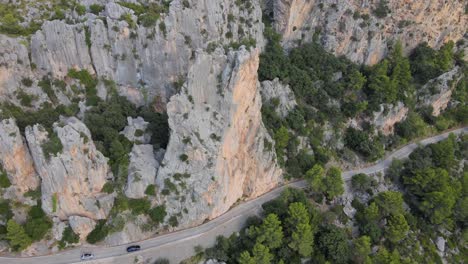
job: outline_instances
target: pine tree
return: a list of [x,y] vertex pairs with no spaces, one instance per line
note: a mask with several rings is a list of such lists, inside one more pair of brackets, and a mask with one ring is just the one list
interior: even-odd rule
[[14,219],[10,219],[7,224],[7,238],[10,242],[11,247],[16,250],[21,251],[27,248],[32,242],[31,238],[26,234],[24,228],[13,220]]
[[281,222],[276,214],[269,214],[263,221],[263,222],[259,227],[255,228],[255,232],[257,236],[257,242],[262,244],[266,246],[270,249],[275,249],[280,247],[282,243],[283,237]]

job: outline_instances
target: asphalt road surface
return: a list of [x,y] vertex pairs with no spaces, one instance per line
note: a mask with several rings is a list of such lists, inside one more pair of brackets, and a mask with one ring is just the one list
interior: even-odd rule
[[[153,260],[159,258],[167,258],[173,263],[178,263],[182,260],[194,255],[194,247],[198,245],[205,247],[210,247],[214,244],[216,237],[220,235],[227,236],[240,230],[243,226],[247,218],[261,213],[261,205],[266,202],[279,196],[285,188],[289,187],[300,188],[306,188],[306,182],[302,180],[279,187],[255,199],[242,203],[219,217],[199,226],[159,236],[135,243],[141,246],[141,251],[133,253],[126,253],[126,247],[130,245],[124,245],[112,247],[102,246],[85,246],[61,252],[56,254],[36,257],[0,257],[0,264],[46,264],[79,263],[108,264],[108,263],[125,264],[135,263],[138,259],[149,260]],[[349,181],[353,175],[360,173],[370,174],[380,172],[389,167],[393,159],[404,159],[414,150],[420,145],[425,145],[437,142],[447,138],[450,133],[459,134],[464,133],[468,133],[468,127],[453,130],[453,131],[431,137],[405,146],[378,161],[373,166],[355,170],[343,172],[342,176],[345,181]],[[82,252],[91,252],[95,255],[95,259],[91,261],[81,261],[80,258]]]

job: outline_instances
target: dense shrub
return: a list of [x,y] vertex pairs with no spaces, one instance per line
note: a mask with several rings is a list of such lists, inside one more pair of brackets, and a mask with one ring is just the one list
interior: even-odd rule
[[88,235],[86,239],[88,243],[93,244],[103,240],[108,234],[109,230],[107,226],[106,225],[106,220],[98,220],[98,221],[94,229]]
[[163,223],[165,216],[167,215],[165,206],[163,205],[159,205],[161,206],[157,206],[149,210],[149,213],[148,213],[153,222],[158,223]]

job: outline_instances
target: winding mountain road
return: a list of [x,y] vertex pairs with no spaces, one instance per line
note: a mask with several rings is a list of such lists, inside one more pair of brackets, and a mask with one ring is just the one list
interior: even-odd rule
[[[74,263],[94,263],[104,264],[111,263],[121,264],[135,263],[136,259],[151,260],[159,258],[167,258],[173,263],[178,263],[182,260],[194,255],[194,247],[198,245],[205,247],[212,247],[218,235],[228,236],[232,233],[240,230],[243,226],[247,218],[260,213],[262,204],[279,196],[285,188],[291,187],[298,188],[305,188],[307,185],[305,181],[301,180],[281,186],[255,199],[246,202],[239,205],[217,218],[202,225],[195,227],[159,236],[138,242],[141,247],[141,251],[130,254],[126,252],[127,245],[123,245],[111,247],[101,246],[89,246],[76,248],[51,255],[34,257],[0,257],[0,264],[51,264]],[[405,158],[420,145],[425,145],[437,142],[447,138],[450,133],[459,134],[464,133],[468,133],[468,127],[464,127],[419,141],[418,143],[412,143],[405,146],[385,157],[372,166],[355,170],[343,172],[342,176],[345,181],[349,181],[353,175],[360,173],[370,174],[380,172],[389,167],[393,159],[401,159]],[[82,252],[93,252],[95,259],[91,261],[84,262],[80,261],[80,256]]]

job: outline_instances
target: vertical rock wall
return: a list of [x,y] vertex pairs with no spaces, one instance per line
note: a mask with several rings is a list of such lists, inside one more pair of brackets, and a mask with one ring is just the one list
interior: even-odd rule
[[171,137],[165,157],[158,173],[157,182],[161,189],[169,215],[178,216],[180,228],[202,223],[205,219],[211,219],[225,212],[240,199],[255,197],[275,187],[281,180],[281,171],[276,164],[275,152],[265,146],[265,142],[272,142],[261,120],[261,102],[257,72],[259,59],[257,50],[248,51],[243,49],[237,52],[230,52],[227,56],[219,49],[212,54],[199,52],[195,63],[189,71],[187,82],[182,89],[182,93],[172,97],[168,105],[169,124],[171,129]]

